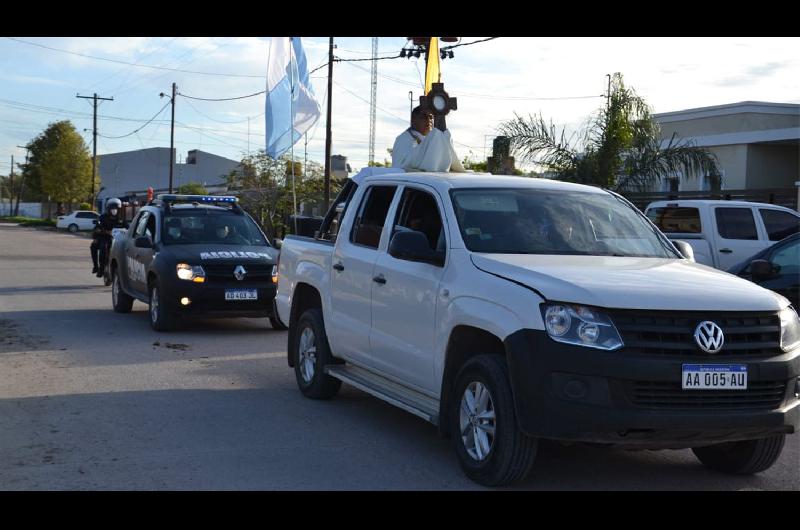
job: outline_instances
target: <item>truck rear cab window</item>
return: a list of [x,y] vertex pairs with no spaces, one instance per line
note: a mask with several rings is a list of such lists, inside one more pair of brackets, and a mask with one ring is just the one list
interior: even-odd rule
[[397,186],[372,186],[365,193],[352,229],[351,238],[352,243],[377,249],[388,212]]
[[422,232],[426,236],[431,250],[444,254],[446,246],[442,220],[436,201],[433,196],[426,192],[411,188],[406,188],[399,207],[392,233],[402,230],[413,230]]
[[327,214],[320,226],[318,238],[322,240],[335,242],[343,218],[347,210],[348,205],[358,186],[352,180],[348,180],[340,191],[333,203],[333,205]]
[[757,240],[758,238],[755,222],[751,208],[718,207],[715,210],[718,234],[725,239],[748,240]]
[[647,216],[662,232],[669,233],[702,233],[702,227],[699,210],[698,208],[686,207],[671,207],[658,207],[648,210]]
[[770,241],[779,241],[799,231],[800,231],[800,218],[787,212],[765,208],[761,208],[759,211],[767,231]]

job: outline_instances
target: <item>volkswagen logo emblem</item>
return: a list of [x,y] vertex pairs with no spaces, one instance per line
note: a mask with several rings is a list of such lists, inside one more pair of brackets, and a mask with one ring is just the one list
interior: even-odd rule
[[694,338],[699,347],[704,351],[711,354],[717,353],[721,350],[724,343],[724,335],[722,330],[716,323],[709,321],[702,321],[696,328],[694,332]]
[[247,273],[246,269],[243,266],[239,265],[234,269],[234,275],[237,280],[242,281],[245,277]]

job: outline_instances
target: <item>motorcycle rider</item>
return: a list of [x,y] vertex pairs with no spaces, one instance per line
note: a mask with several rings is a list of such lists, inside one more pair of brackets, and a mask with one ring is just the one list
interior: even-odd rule
[[93,268],[92,272],[96,273],[97,277],[102,277],[112,240],[112,228],[124,228],[124,223],[119,215],[122,204],[119,198],[112,198],[107,201],[106,206],[106,212],[101,215],[93,232],[93,241],[90,248],[93,264]]

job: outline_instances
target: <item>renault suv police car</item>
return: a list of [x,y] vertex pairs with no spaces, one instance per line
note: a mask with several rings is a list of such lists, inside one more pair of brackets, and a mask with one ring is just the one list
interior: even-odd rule
[[173,328],[178,318],[189,315],[199,315],[215,317],[269,317],[274,328],[285,329],[276,315],[274,301],[277,277],[275,266],[279,254],[256,223],[239,205],[236,196],[178,195],[160,195],[142,208],[124,235],[114,240],[111,251],[112,298],[114,311],[121,313],[130,312],[135,298],[148,304],[151,326],[160,332]]

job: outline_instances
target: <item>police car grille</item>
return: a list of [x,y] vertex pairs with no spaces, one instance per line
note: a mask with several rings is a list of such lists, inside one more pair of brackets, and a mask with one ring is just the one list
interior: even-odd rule
[[207,281],[212,282],[218,282],[237,281],[234,275],[234,271],[238,265],[243,266],[246,271],[245,277],[240,283],[270,281],[271,279],[273,265],[269,264],[255,264],[239,263],[221,264],[217,263],[212,265],[203,264],[203,268],[206,273]]
[[721,312],[687,311],[682,312],[617,310],[609,313],[625,345],[625,351],[651,355],[702,356],[707,358],[712,355],[700,350],[694,339],[694,331],[700,322],[708,320],[717,323],[724,333],[724,343],[721,351],[713,355],[714,358],[741,356],[769,356],[781,354],[780,343],[780,320],[776,312]]
[[781,405],[785,395],[786,387],[786,381],[748,382],[748,388],[744,390],[683,390],[680,382],[644,382],[638,381],[628,383],[626,390],[629,400],[638,407],[654,409],[680,409],[693,408],[716,409],[774,409]]

